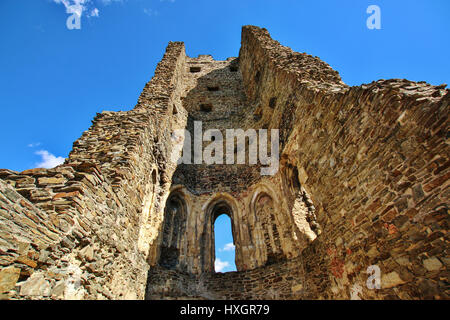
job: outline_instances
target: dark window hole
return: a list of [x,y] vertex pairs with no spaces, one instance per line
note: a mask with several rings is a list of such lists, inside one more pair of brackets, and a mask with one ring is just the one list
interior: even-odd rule
[[256,75],[255,76],[255,82],[259,83],[261,75],[260,71],[257,71]]
[[269,107],[271,108],[275,108],[277,102],[277,98],[276,97],[272,97],[269,102]]
[[201,104],[200,107],[200,111],[205,112],[211,112],[212,110],[212,104]]

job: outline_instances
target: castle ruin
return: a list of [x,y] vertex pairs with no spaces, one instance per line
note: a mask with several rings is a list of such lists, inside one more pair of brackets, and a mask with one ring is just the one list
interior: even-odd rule
[[[64,164],[52,169],[32,169],[20,172],[0,169],[0,298],[5,299],[388,299],[448,299],[448,230],[449,166],[448,121],[450,94],[446,87],[398,79],[382,80],[355,87],[346,86],[336,71],[317,57],[295,52],[272,39],[267,30],[252,26],[243,26],[239,57],[216,62],[209,54],[190,59],[182,42],[170,42],[150,82],[145,86],[134,109],[124,112],[102,112],[96,116],[91,127],[77,140]],[[173,135],[176,130],[192,131],[199,120],[204,130],[213,129],[223,132],[230,128],[279,130],[279,167],[274,175],[261,175],[262,164],[179,164],[171,160],[176,142]],[[237,272],[215,273],[214,222],[221,213],[230,216],[236,253]],[[366,285],[374,269],[379,270],[379,288]]]

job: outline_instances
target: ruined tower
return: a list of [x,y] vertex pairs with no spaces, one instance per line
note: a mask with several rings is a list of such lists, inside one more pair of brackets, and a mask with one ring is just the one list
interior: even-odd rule
[[[77,140],[64,164],[52,169],[31,169],[20,173],[5,169],[0,170],[0,294],[2,298],[23,299],[178,299],[333,299],[448,298],[448,186],[449,170],[448,121],[450,95],[444,87],[398,79],[378,81],[357,87],[346,86],[336,71],[316,57],[294,52],[271,38],[267,30],[252,26],[242,28],[242,45],[238,57],[216,62],[211,56],[187,57],[183,42],[170,43],[150,82],[146,85],[134,109],[126,112],[103,112],[96,116],[91,127]],[[212,129],[224,134],[227,129],[279,129],[279,165],[274,175],[261,175],[262,164],[236,164],[178,163],[173,157],[179,137],[185,144],[186,137],[173,135],[178,130],[193,133],[197,122],[202,122],[203,132]],[[214,221],[221,213],[231,217],[238,272],[214,273]],[[380,287],[366,286],[368,276],[379,276]],[[245,158],[249,159],[250,139],[246,139]],[[237,156],[242,150],[236,149],[232,152]]]

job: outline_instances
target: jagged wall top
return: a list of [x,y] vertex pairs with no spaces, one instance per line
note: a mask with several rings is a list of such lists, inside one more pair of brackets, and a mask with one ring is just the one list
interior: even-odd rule
[[249,25],[242,27],[242,45],[241,50],[247,45],[262,49],[272,65],[277,68],[300,77],[302,81],[309,82],[313,84],[324,86],[346,86],[343,82],[338,72],[332,68],[326,63],[317,57],[314,57],[305,53],[294,52],[291,48],[282,45],[277,41],[272,39],[267,29]]

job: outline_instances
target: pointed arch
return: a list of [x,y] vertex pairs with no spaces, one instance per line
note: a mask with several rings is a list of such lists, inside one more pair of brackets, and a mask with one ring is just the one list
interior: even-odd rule
[[258,226],[259,234],[255,234],[258,240],[256,243],[260,244],[258,249],[264,258],[263,264],[271,264],[285,258],[281,243],[281,236],[280,223],[277,219],[276,208],[280,208],[278,202],[272,195],[274,194],[269,186],[262,184],[256,188],[256,190],[252,198],[251,209],[255,217],[255,220]]
[[184,195],[179,189],[176,189],[171,192],[166,201],[162,231],[159,259],[159,265],[168,269],[184,269],[183,261],[180,261],[180,256],[182,255],[183,247],[182,241],[184,237],[187,222],[188,210]]
[[240,248],[239,249],[238,234],[239,230],[235,223],[237,218],[239,215],[239,209],[236,200],[230,195],[226,193],[218,193],[211,198],[211,200],[207,201],[202,208],[205,213],[205,216],[203,232],[201,236],[200,251],[200,263],[203,271],[214,272],[215,248],[214,223],[218,216],[225,214],[230,218],[232,231],[233,241],[236,247],[235,248],[236,259],[235,260],[236,268],[240,271],[240,265],[238,257]]

